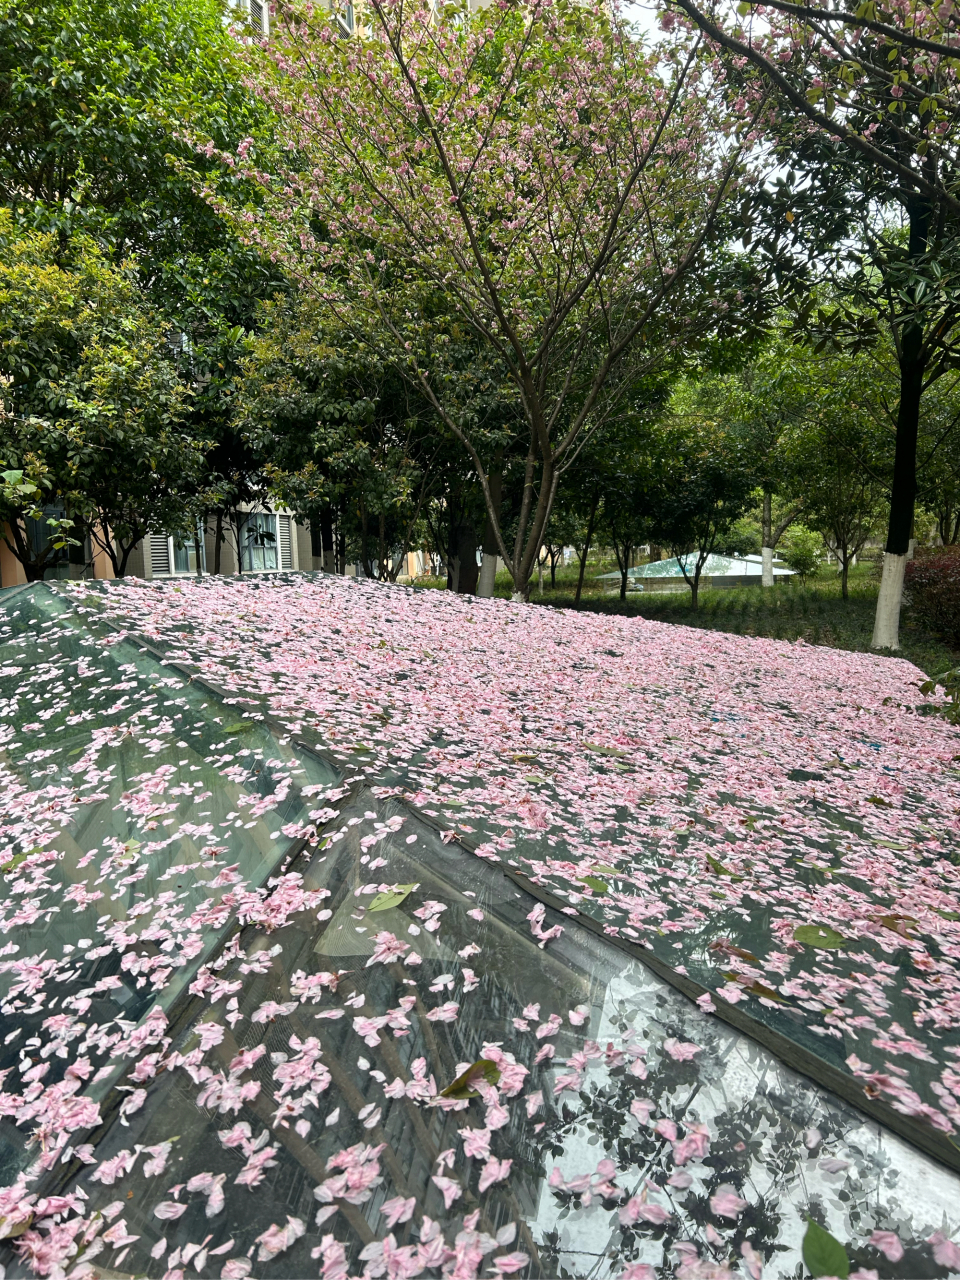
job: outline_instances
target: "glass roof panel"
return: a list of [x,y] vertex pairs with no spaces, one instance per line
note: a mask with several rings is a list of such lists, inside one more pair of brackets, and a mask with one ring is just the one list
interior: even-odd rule
[[[304,786],[335,792],[340,773],[315,756],[299,756],[258,720],[226,708],[162,667],[129,641],[100,644],[56,595],[41,587],[16,593],[0,622],[0,714],[5,732],[0,766],[5,792],[4,858],[0,888],[0,929],[9,939],[0,952],[0,1008],[7,1031],[0,1038],[0,1072],[18,1062],[23,1047],[53,1015],[84,1020],[89,1028],[123,1018],[135,1026],[155,1004],[167,1009],[188,986],[204,956],[223,934],[233,913],[221,903],[237,881],[258,886],[303,843],[294,834],[317,801],[303,796]],[[30,1158],[7,1124],[4,1167]],[[115,1073],[107,1069],[84,1089],[87,1097],[102,1099]],[[52,1084],[62,1060],[54,1054],[45,1081]]]
[[[938,1274],[923,1241],[955,1208],[960,1181],[777,1062],[771,1055],[701,1013],[653,976],[562,915],[543,920],[564,931],[542,951],[526,917],[531,902],[496,870],[474,860],[397,805],[379,805],[366,791],[342,808],[341,820],[361,819],[328,855],[303,855],[274,890],[286,902],[281,924],[268,934],[249,926],[233,936],[215,978],[167,1030],[165,1070],[144,1081],[146,1103],[118,1121],[126,1092],[113,1093],[96,1166],[67,1160],[54,1190],[85,1193],[84,1218],[95,1225],[85,1253],[115,1274],[159,1277],[183,1267],[203,1274],[304,1276],[345,1257],[350,1274],[374,1275],[395,1250],[394,1275],[431,1273],[471,1250],[490,1264],[521,1251],[525,1275],[614,1277],[636,1262],[666,1268],[688,1247],[718,1265],[746,1240],[775,1276],[795,1274],[806,1214],[812,1213],[841,1240],[851,1227],[896,1231],[918,1263],[911,1276]],[[479,1059],[490,1065],[481,1090],[443,1099],[442,1093]],[[378,878],[413,889],[397,905],[377,911]],[[378,847],[373,880],[362,840],[378,821],[391,832]],[[404,944],[383,955],[384,932]]]
[[[956,732],[888,705],[908,690],[908,666],[848,654],[842,680],[823,653],[605,618],[585,637],[580,620],[529,609],[301,576],[275,582],[37,588],[0,597],[0,721],[4,734],[3,970],[9,1019],[0,1127],[7,1191],[0,1189],[0,1227],[31,1274],[53,1257],[122,1274],[337,1275],[341,1249],[357,1275],[432,1273],[440,1266],[612,1277],[629,1264],[674,1267],[689,1240],[704,1259],[763,1256],[776,1275],[793,1275],[806,1213],[831,1229],[863,1266],[883,1265],[869,1232],[898,1230],[916,1276],[939,1274],[927,1236],[953,1232],[957,1185],[949,1072],[955,1047],[951,836],[933,824],[957,784],[945,767]],[[474,1098],[437,1096],[484,1054]],[[857,675],[862,706],[851,716],[845,682]],[[820,1083],[792,1074],[762,1043]]]

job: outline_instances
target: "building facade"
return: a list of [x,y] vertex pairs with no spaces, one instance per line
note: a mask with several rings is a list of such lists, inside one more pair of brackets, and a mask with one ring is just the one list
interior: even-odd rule
[[[211,574],[270,573],[319,570],[325,567],[318,534],[309,524],[297,522],[290,511],[243,508],[218,523],[212,518],[197,530],[197,539],[185,543],[165,531],[151,533],[133,549],[127,562],[126,576],[152,580]],[[83,546],[66,548],[47,564],[44,579],[109,579],[115,576],[109,555],[87,539]],[[0,540],[0,587],[6,588],[27,582],[24,568],[4,540]],[[36,538],[44,536],[44,529],[38,521],[28,534]]]

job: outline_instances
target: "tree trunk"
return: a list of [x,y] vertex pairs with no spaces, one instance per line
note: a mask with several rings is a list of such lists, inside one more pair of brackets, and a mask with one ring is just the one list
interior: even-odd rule
[[[492,598],[494,594],[499,549],[492,520],[488,511],[486,516],[482,544],[482,560],[478,582],[477,595],[482,598]],[[498,470],[488,474],[488,484],[492,505],[499,521],[502,496],[502,473]]]
[[142,540],[142,537],[131,542],[122,550],[119,561],[115,560],[116,578],[122,578],[125,576],[129,557],[136,543]]
[[842,598],[845,602],[848,598],[848,575],[850,560],[845,554],[842,561],[841,576],[841,590]]
[[[202,579],[203,575],[203,549],[201,539],[201,528],[198,521],[194,528],[194,543],[196,572],[198,580]],[[205,519],[204,521],[203,531],[205,535]]]
[[368,523],[365,503],[361,499],[360,508],[361,534],[361,563],[364,575],[369,579],[374,577],[372,566],[369,556],[368,543]]
[[100,520],[90,522],[89,530],[91,541],[91,548],[95,544],[101,548],[108,558],[116,578],[124,576],[126,561],[132,546],[123,555],[121,568],[121,562],[118,558],[117,548],[105,522]]
[[586,565],[592,538],[596,516],[600,499],[599,490],[594,496],[588,521],[583,554],[580,560],[578,580],[575,596],[575,605],[580,603]]
[[482,554],[482,562],[479,573],[477,595],[481,598],[492,598],[495,593],[495,587],[498,557],[496,552],[491,552],[484,550]]
[[458,566],[457,583],[455,590],[460,594],[477,595],[477,590],[479,567],[477,563],[477,540],[476,531],[471,522],[463,520],[457,528],[456,547]]
[[698,567],[690,584],[691,588],[691,608],[693,612],[698,612],[698,597],[700,578],[700,571]]
[[773,587],[774,583],[773,562],[774,556],[772,524],[772,494],[766,489],[763,495],[762,518],[762,588]]
[[342,509],[338,515],[337,533],[338,533],[337,557],[336,572],[342,575],[346,573],[346,536]]
[[24,525],[19,516],[9,522],[8,527],[14,539],[14,547],[4,538],[7,545],[23,568],[27,583],[43,580],[45,566],[45,562],[37,563],[29,551],[29,546]]
[[243,573],[242,554],[242,532],[246,517],[238,511],[233,514],[231,521],[235,534],[237,573],[241,577]]
[[223,526],[223,510],[218,510],[216,514],[215,529],[214,565],[213,574],[219,576],[221,573],[222,557],[222,547],[224,539]]
[[382,510],[379,514],[378,527],[378,555],[377,576],[380,581],[393,580],[393,573],[392,566],[388,567],[389,553],[386,544],[386,531],[385,514]]
[[320,515],[318,521],[320,534],[321,552],[321,567],[323,572],[335,573],[337,569],[334,545],[333,517],[330,508],[325,508]]
[[[900,348],[900,396],[897,419],[893,481],[891,491],[889,520],[881,583],[871,645],[875,648],[899,649],[899,624],[904,576],[913,524],[916,490],[916,457],[924,365],[922,325],[914,321],[903,327]],[[910,222],[909,257],[915,260],[926,251],[930,220],[930,201],[913,196],[908,205]]]

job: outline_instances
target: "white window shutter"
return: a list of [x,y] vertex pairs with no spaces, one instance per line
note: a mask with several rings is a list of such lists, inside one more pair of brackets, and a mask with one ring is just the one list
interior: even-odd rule
[[153,577],[171,574],[170,538],[164,533],[151,533],[149,537],[149,550],[151,573]]
[[280,514],[277,518],[278,522],[279,566],[281,570],[293,570],[292,521],[290,516]]

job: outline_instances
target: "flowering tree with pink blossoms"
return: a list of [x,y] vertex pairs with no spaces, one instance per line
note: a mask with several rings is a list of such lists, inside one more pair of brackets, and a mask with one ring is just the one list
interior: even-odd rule
[[[681,36],[649,50],[605,7],[539,2],[523,9],[504,0],[478,14],[448,9],[441,23],[429,8],[372,0],[365,36],[345,40],[326,9],[280,3],[268,44],[252,52],[256,88],[276,114],[279,144],[270,150],[246,139],[235,156],[222,155],[227,176],[241,172],[259,183],[260,202],[233,214],[246,237],[289,268],[383,358],[397,361],[468,456],[483,491],[496,543],[520,596],[525,596],[561,478],[588,439],[622,409],[625,388],[717,326],[744,280],[745,266],[730,259],[707,258],[734,203],[739,204],[755,117],[763,108],[762,93],[734,107],[716,93],[717,70],[698,37]],[[508,544],[491,491],[483,439],[471,429],[470,399],[454,354],[465,336],[487,353],[522,406],[524,491],[515,535]],[[209,191],[222,208],[230,197]]]

